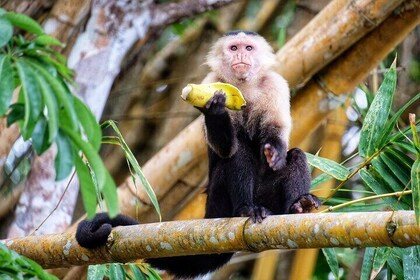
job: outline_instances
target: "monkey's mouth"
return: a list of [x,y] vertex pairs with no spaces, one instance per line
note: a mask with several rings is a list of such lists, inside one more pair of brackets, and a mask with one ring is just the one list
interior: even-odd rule
[[243,62],[239,62],[239,63],[232,64],[232,68],[235,70],[240,71],[247,71],[250,67],[252,65]]

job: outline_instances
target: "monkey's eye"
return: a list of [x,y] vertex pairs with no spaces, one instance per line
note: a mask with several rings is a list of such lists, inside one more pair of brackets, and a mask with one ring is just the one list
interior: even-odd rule
[[236,51],[238,49],[237,46],[234,45],[229,48],[233,51]]
[[254,48],[251,46],[246,46],[246,50],[249,51],[250,51]]

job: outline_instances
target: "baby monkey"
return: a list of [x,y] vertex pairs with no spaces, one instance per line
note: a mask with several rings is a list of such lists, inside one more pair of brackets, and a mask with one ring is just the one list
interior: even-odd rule
[[[234,31],[225,34],[212,47],[207,57],[207,63],[212,70],[202,83],[222,82],[232,84],[241,90],[247,103],[242,111],[230,111],[225,108],[226,96],[222,91],[217,91],[204,107],[199,109],[204,116],[204,126],[208,148],[209,167],[206,210],[205,218],[235,217],[239,216],[249,217],[255,222],[261,222],[270,214],[306,213],[320,206],[320,201],[316,196],[309,194],[310,180],[310,173],[304,152],[296,148],[287,151],[292,122],[290,112],[290,96],[287,82],[272,69],[276,60],[272,49],[265,39],[253,32],[245,31]],[[180,277],[193,277],[213,271],[228,262],[233,253],[224,253],[192,256],[170,257],[146,260],[152,265]],[[76,238],[82,247],[93,248],[104,245],[113,226],[138,224],[135,220],[121,214],[112,220],[104,212],[96,216],[93,221],[82,221],[77,229]]]

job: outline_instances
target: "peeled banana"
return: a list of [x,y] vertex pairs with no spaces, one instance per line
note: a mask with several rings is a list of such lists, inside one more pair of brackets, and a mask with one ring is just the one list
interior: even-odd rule
[[247,104],[242,94],[238,88],[230,84],[218,82],[214,83],[204,84],[188,84],[182,91],[181,98],[187,102],[197,107],[204,107],[217,90],[222,90],[226,95],[226,108],[233,110],[241,110]]

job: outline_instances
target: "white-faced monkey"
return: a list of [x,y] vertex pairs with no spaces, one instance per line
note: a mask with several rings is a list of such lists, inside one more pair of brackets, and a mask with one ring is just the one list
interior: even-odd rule
[[[230,111],[225,108],[226,95],[221,91],[217,91],[204,107],[199,109],[204,114],[205,130],[208,145],[209,169],[209,178],[205,218],[213,218],[242,216],[249,217],[255,222],[260,222],[270,214],[304,213],[320,206],[320,200],[309,193],[310,181],[310,174],[305,155],[301,150],[295,148],[288,151],[288,142],[292,123],[290,114],[289,89],[285,80],[272,69],[275,59],[272,49],[266,41],[256,33],[245,31],[233,31],[226,34],[215,43],[206,59],[211,71],[203,82],[223,82],[232,84],[240,89],[246,100],[246,107],[240,111]],[[191,277],[213,271],[227,263],[233,254],[224,253],[194,256],[170,257],[146,260],[153,265],[181,277]],[[105,212],[96,216],[93,221],[83,221],[79,224],[76,237],[81,246],[92,248],[104,245],[113,227],[119,225],[130,225],[139,223],[128,217],[120,215],[113,219],[109,218]]]

